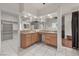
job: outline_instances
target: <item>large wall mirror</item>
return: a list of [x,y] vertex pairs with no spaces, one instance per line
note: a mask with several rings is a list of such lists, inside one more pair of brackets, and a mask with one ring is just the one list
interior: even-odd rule
[[46,18],[45,21],[45,37],[46,35],[45,39],[45,43],[49,44],[57,48],[57,17],[54,17],[50,18]]
[[66,47],[72,48],[72,28],[71,27],[72,23],[71,25],[72,18],[72,14],[70,13],[71,14],[66,14],[62,16],[62,44],[65,48]]
[[53,32],[57,32],[57,18],[53,17],[54,18],[46,18],[45,21],[45,29],[48,31]]

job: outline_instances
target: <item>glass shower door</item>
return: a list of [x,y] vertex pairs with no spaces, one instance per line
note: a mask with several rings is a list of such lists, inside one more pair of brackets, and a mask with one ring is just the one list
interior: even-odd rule
[[2,34],[1,32],[2,36],[1,34],[2,38],[1,40],[3,41],[6,40],[11,40],[13,37],[13,25],[7,22],[6,24],[6,22],[2,22],[1,26],[2,24],[2,31],[1,29]]

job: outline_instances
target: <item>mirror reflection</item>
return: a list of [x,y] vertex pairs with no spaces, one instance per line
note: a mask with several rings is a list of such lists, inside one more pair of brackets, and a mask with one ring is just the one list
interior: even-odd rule
[[66,14],[62,16],[62,45],[65,47],[72,48],[72,14],[70,13],[68,14]]

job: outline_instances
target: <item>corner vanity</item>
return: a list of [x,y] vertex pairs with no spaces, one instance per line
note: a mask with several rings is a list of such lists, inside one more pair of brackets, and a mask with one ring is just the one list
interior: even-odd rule
[[20,35],[21,39],[21,48],[26,48],[38,42],[40,43],[40,35],[44,38],[41,38],[41,42],[42,40],[43,42],[44,43],[51,46],[56,47],[57,47],[57,34],[53,32],[49,33],[50,32],[45,33],[47,32],[21,32],[21,37]]
[[57,18],[55,14],[52,18],[48,17],[43,18],[45,19],[35,18],[33,19],[32,17],[31,21],[29,17],[27,18],[23,18],[21,21],[21,31],[20,33],[21,37],[20,35],[21,39],[21,48],[26,48],[34,44],[39,42],[41,45],[41,43],[55,47],[57,47]]

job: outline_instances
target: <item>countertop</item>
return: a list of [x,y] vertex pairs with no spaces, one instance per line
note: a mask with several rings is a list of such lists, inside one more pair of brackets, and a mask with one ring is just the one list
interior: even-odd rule
[[56,31],[50,32],[52,31],[36,31],[38,32],[34,31],[21,31],[21,33],[26,34],[37,33],[58,33]]

